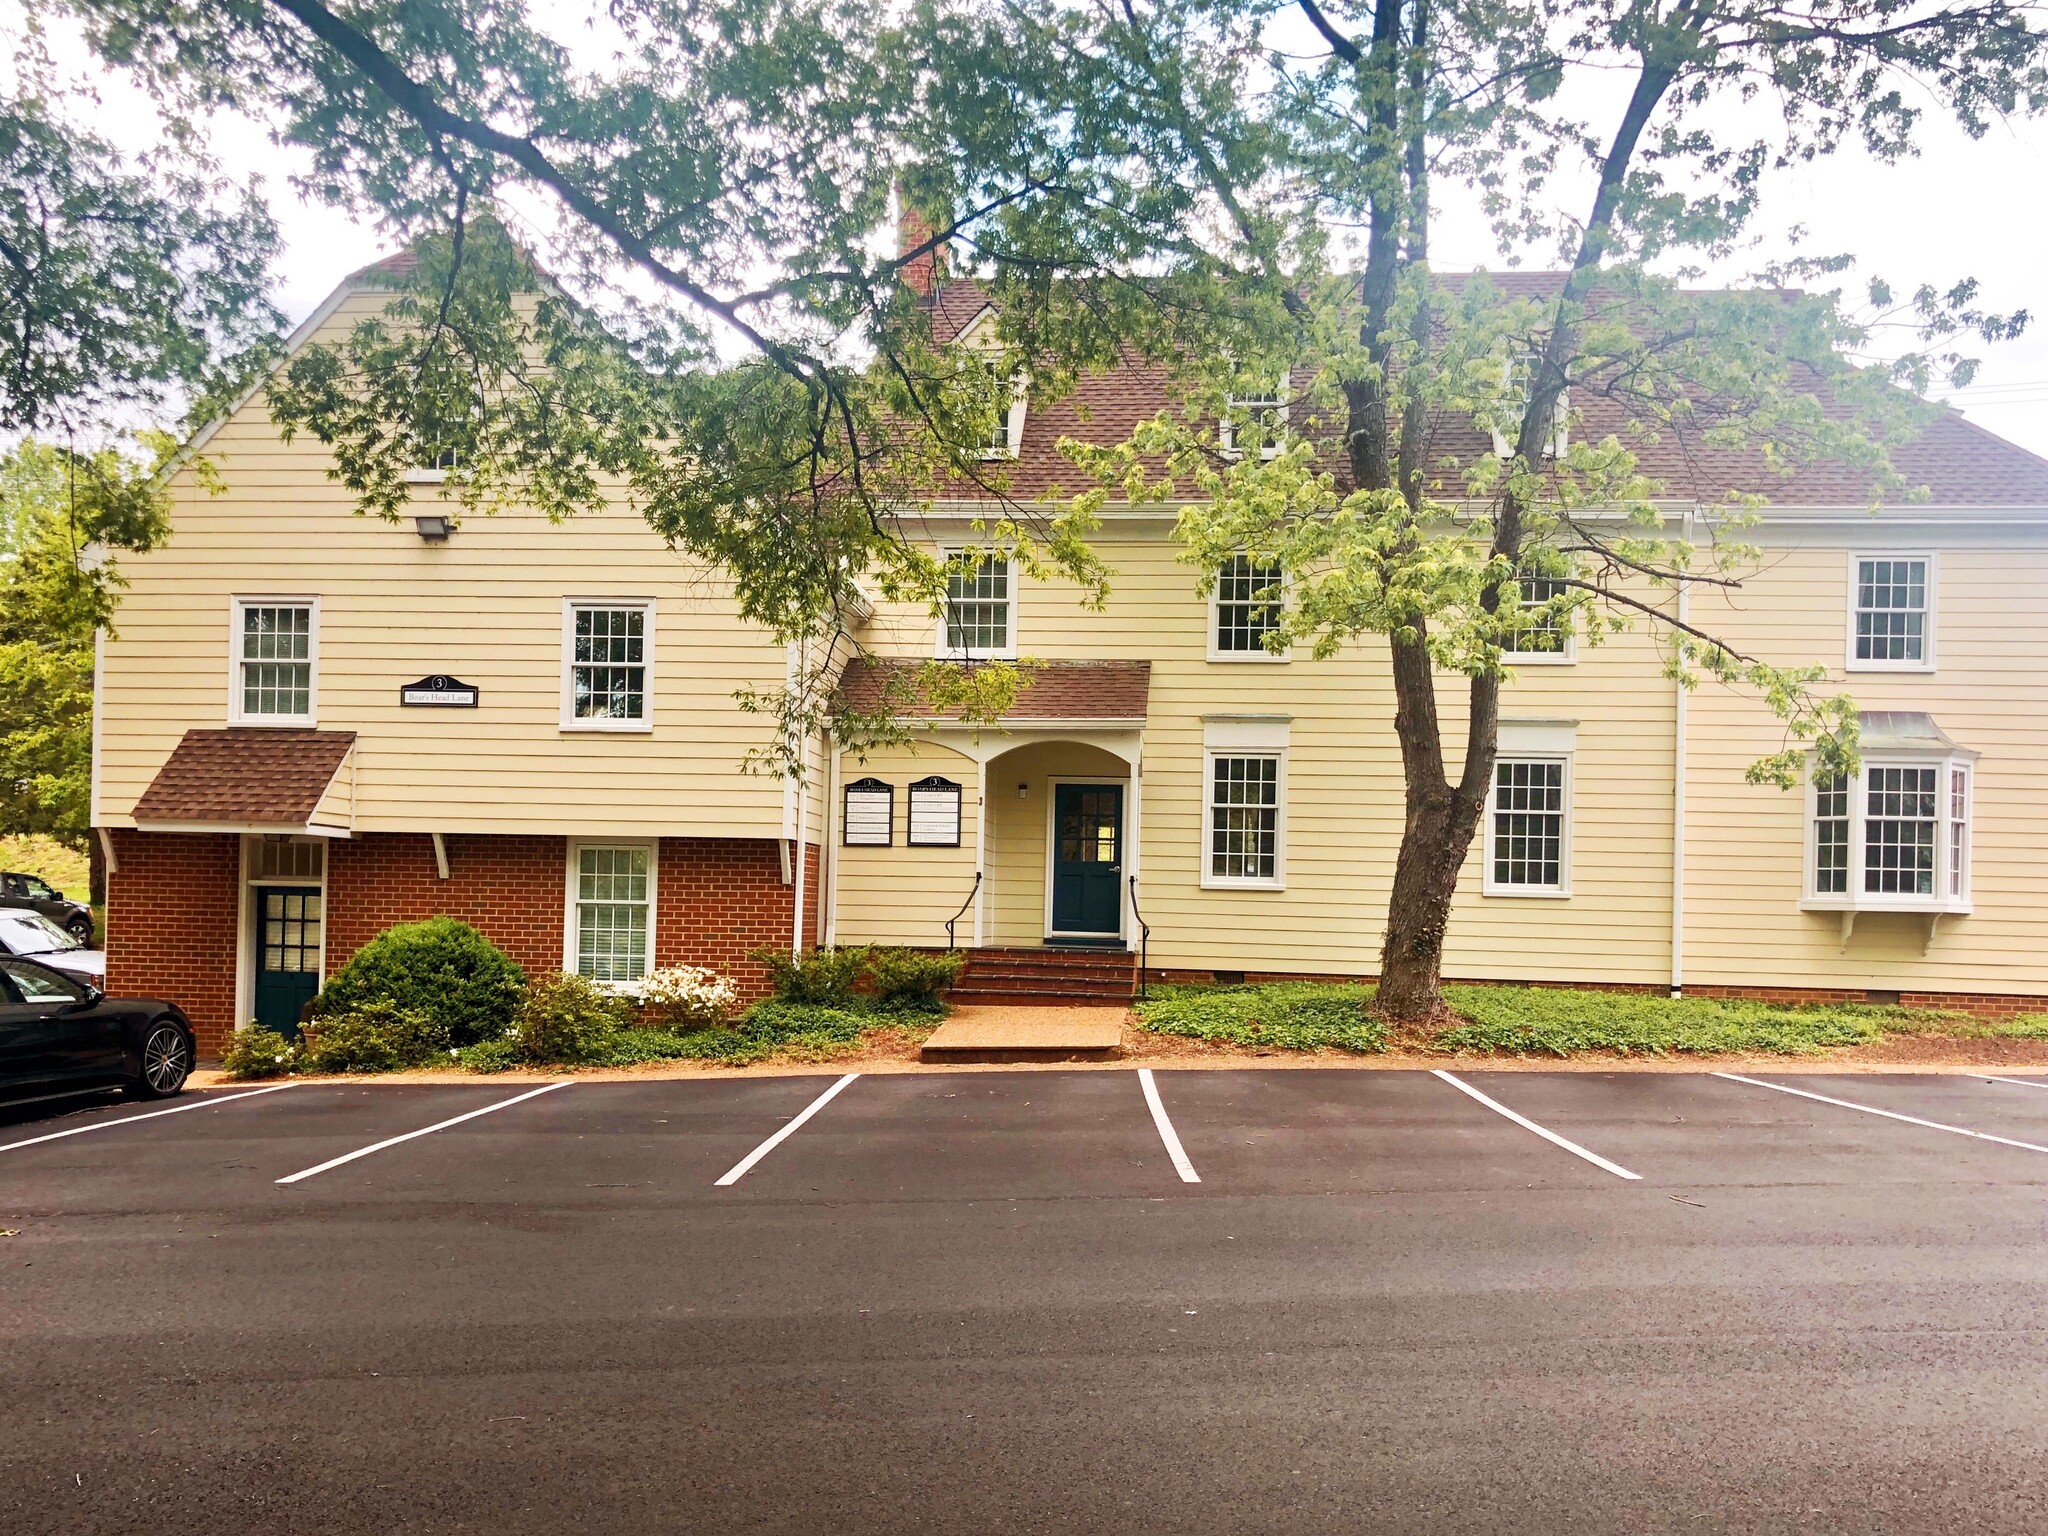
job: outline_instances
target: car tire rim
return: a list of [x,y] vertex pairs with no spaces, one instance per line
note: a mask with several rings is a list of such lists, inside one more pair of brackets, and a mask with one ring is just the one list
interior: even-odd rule
[[185,1044],[181,1035],[173,1029],[166,1028],[155,1031],[149,1038],[143,1052],[144,1075],[150,1086],[160,1092],[168,1092],[180,1085],[188,1074]]

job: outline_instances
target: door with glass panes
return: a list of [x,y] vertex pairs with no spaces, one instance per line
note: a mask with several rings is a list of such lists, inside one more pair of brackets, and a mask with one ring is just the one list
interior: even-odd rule
[[254,1015],[258,1023],[288,1036],[296,1035],[302,1008],[319,991],[323,913],[321,890],[302,886],[256,886],[253,891],[255,909],[254,982]]

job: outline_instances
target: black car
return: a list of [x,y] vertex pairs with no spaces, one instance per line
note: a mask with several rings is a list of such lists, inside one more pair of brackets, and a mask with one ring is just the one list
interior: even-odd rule
[[133,1096],[148,1099],[168,1097],[181,1091],[196,1059],[191,1024],[176,1006],[159,1000],[110,998],[83,978],[23,957],[0,956],[0,1096],[43,1095],[121,1087]]
[[0,872],[0,907],[28,908],[41,913],[64,928],[82,943],[90,943],[94,926],[91,909],[65,897],[39,876],[17,872]]

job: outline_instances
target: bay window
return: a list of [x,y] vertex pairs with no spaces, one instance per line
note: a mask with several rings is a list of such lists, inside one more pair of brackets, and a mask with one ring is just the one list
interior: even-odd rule
[[1972,789],[1975,755],[1953,744],[1926,715],[1884,711],[1863,715],[1862,762],[1856,775],[1817,776],[1808,793],[1806,907],[1820,910],[1961,913],[1970,910]]

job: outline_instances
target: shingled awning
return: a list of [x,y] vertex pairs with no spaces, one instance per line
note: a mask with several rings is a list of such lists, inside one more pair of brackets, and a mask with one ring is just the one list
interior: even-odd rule
[[[1150,661],[1050,661],[1028,670],[1013,707],[1001,723],[1008,725],[1090,722],[1142,725],[1148,710]],[[925,700],[919,679],[926,662],[916,660],[859,658],[847,665],[837,697],[848,711],[871,712],[887,707],[906,719],[939,720],[958,717],[959,709],[935,710]]]
[[189,730],[135,805],[134,820],[142,830],[290,831],[346,838],[353,818],[353,732],[304,729],[231,728]]

